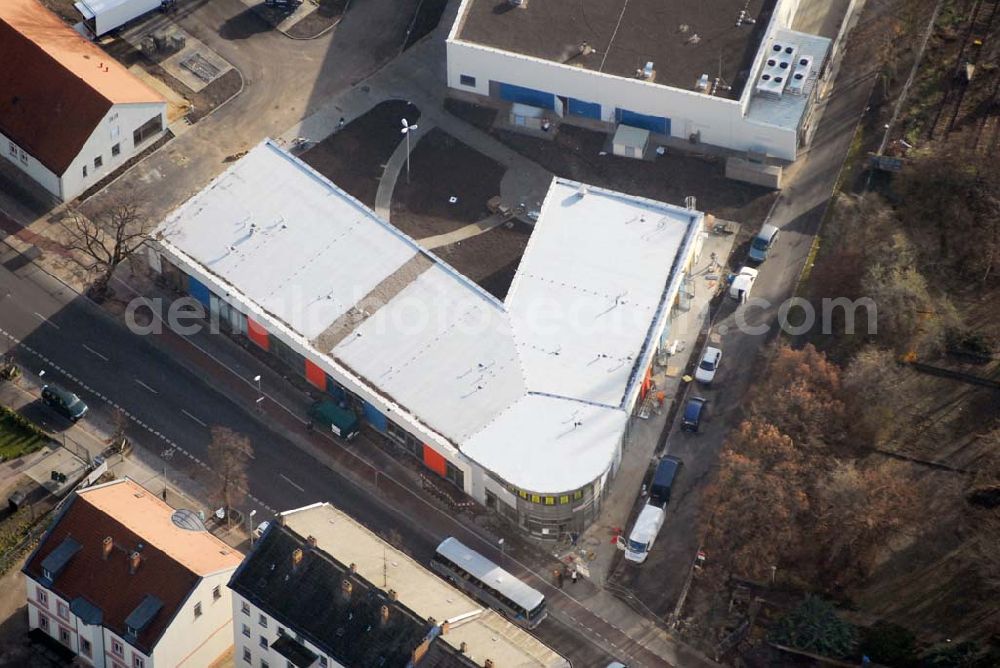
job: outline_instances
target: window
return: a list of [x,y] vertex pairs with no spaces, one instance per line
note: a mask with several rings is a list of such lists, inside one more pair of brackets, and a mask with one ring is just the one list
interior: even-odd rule
[[282,627],[278,626],[277,632],[279,636],[283,636],[286,634],[286,630]]
[[36,598],[39,603],[44,607],[48,606],[48,592],[40,587],[36,588]]
[[97,156],[94,160],[94,168],[97,169],[103,166],[103,156]]
[[202,604],[199,602],[195,604],[194,609],[194,617],[197,618],[201,616],[202,614]]
[[243,661],[247,663],[251,663],[252,657],[251,650],[247,647],[243,647]]
[[460,84],[464,86],[472,87],[476,87],[476,78],[472,76],[462,74],[464,75],[460,75]]
[[124,646],[120,641],[116,639],[112,639],[112,653],[119,657],[124,657]]
[[71,641],[71,637],[70,632],[66,628],[60,627],[59,632],[59,641],[65,645],[70,645]]
[[266,637],[264,636],[260,636],[259,639],[259,646],[262,648],[267,649],[268,647],[268,642]]
[[244,623],[243,625],[242,623],[242,634],[247,638],[251,637],[251,630],[249,625]]
[[85,164],[82,168],[82,174],[85,179],[88,175],[88,170],[86,165]]
[[87,657],[91,657],[92,653],[92,649],[91,642],[84,638],[80,638],[80,652]]
[[144,658],[133,655],[133,668],[145,668]]
[[157,134],[162,130],[162,116],[159,114],[149,120],[133,132],[133,143],[136,147],[148,138]]
[[261,659],[260,664],[260,668],[269,668],[269,665],[267,661],[263,659]]
[[28,157],[26,153],[22,150],[19,149],[19,159],[23,164],[27,164],[28,162]]
[[48,632],[50,627],[49,624],[49,620],[47,616],[43,614],[39,614],[39,627],[43,629],[44,631]]
[[120,143],[117,143],[112,146],[111,151],[112,156],[115,157],[119,155],[120,153]]
[[241,604],[241,612],[244,614],[249,615],[250,613],[250,607],[248,603],[249,602],[243,601]]
[[319,660],[321,668],[328,668],[328,661],[326,657],[325,656],[321,656]]
[[264,614],[260,614],[259,617],[259,625],[262,627],[267,628],[268,624],[268,620],[266,616]]
[[59,601],[57,604],[57,612],[58,616],[64,619],[69,620],[69,608],[63,602]]
[[573,497],[574,500],[579,500],[583,498],[583,490],[578,490],[574,492]]
[[8,140],[9,150],[9,156],[16,158],[18,155],[18,148],[14,142]]
[[561,495],[559,501],[560,505],[564,505],[570,503],[570,496],[568,495]]
[[213,589],[212,593],[214,598],[212,599],[217,600],[221,598],[221,590],[219,585],[216,585]]
[[531,497],[531,502],[534,503],[541,503],[541,496],[537,494],[532,494]]
[[462,470],[448,462],[446,462],[446,478],[460,488],[464,489],[464,474]]
[[547,505],[552,506],[550,505],[555,505],[555,498],[552,496],[546,496],[544,499],[544,504]]

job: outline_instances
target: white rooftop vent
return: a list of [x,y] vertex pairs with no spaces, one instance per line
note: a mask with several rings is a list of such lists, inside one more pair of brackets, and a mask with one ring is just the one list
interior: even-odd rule
[[577,190],[577,195],[582,198],[586,196],[589,192],[587,186],[582,184],[581,184]]
[[791,77],[788,82],[788,92],[792,94],[800,95],[809,79],[812,72],[813,57],[809,56],[802,56],[796,62]]
[[655,74],[654,65],[653,61],[647,61],[645,65],[642,70],[642,77],[647,80],[652,80]]
[[786,87],[792,79],[798,46],[781,42],[774,42],[767,52],[756,86],[756,93],[769,97],[780,98]]
[[527,0],[507,0],[507,2],[510,6],[517,7],[526,7],[527,3]]
[[696,89],[702,92],[708,92],[710,87],[709,76],[707,73],[703,73],[699,78],[696,85]]

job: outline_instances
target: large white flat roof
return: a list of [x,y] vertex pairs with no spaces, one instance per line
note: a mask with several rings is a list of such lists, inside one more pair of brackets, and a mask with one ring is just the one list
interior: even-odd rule
[[[579,183],[554,178],[506,302],[502,304],[297,159],[267,140],[167,218],[156,233],[157,242],[184,267],[194,267],[217,283],[212,290],[250,313],[272,332],[306,340],[316,358],[361,380],[392,420],[437,432],[467,455],[520,489],[549,494],[574,490],[600,477],[610,468],[627,419],[624,408],[655,348],[655,331],[675,296],[680,273],[678,265],[701,226],[701,212],[590,187],[582,197]],[[582,416],[582,424],[568,432],[564,427]]]

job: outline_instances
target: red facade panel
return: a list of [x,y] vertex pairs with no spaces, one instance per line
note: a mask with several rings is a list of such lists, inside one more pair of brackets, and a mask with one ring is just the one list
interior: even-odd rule
[[423,459],[424,465],[444,478],[446,474],[446,460],[443,456],[426,444],[423,444]]
[[327,377],[324,371],[319,367],[308,359],[305,359],[305,374],[308,381],[313,385],[322,391],[326,391],[327,387]]
[[269,335],[267,331],[264,327],[248,317],[247,320],[248,334],[248,338],[265,351],[269,350]]

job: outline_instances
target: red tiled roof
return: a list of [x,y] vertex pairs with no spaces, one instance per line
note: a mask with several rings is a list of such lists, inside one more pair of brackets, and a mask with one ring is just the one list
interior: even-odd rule
[[[95,506],[79,495],[74,499],[25,566],[24,572],[36,580],[43,580],[42,561],[69,535],[82,546],[56,578],[50,589],[69,602],[81,595],[102,611],[104,625],[146,653],[150,653],[176,613],[201,578],[196,574]],[[133,640],[126,637],[125,620],[147,595],[156,596],[164,605],[146,628]],[[141,561],[136,574],[129,574],[129,555],[141,545]],[[114,546],[108,559],[103,559],[103,541],[106,536],[112,536]]]
[[113,104],[164,102],[163,98],[143,83],[107,54],[66,25],[56,16],[35,0],[0,0],[0,131],[58,176],[64,173],[101,120]]

